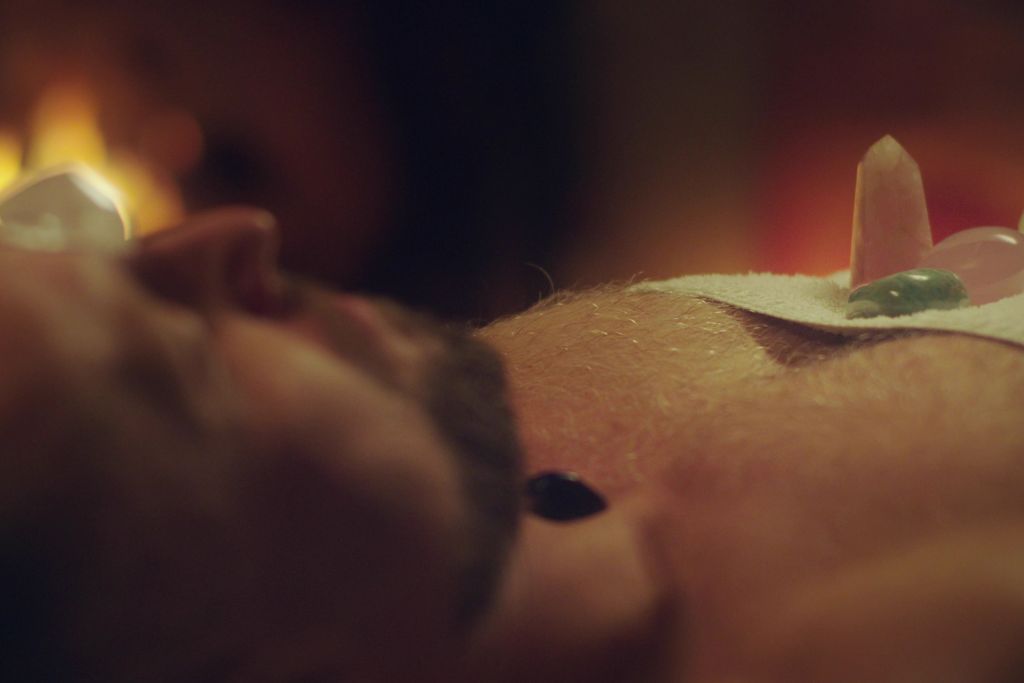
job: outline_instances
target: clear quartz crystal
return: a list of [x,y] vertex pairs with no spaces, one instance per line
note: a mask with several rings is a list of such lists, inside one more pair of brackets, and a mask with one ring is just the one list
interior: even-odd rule
[[85,249],[104,252],[113,252],[123,249],[129,236],[129,228],[120,206],[117,191],[88,167],[73,165],[50,170],[26,178],[0,195],[0,241],[34,250],[57,251],[69,249]]
[[956,273],[966,287],[972,303],[978,305],[992,302],[1024,291],[1024,233],[1002,227],[977,227],[958,232],[941,241],[925,254],[919,263],[920,267],[943,269]]
[[916,267],[923,254],[932,246],[931,233],[920,170],[917,164],[897,141],[890,136],[885,136],[869,148],[858,167],[855,195],[850,267],[852,288],[868,282]]

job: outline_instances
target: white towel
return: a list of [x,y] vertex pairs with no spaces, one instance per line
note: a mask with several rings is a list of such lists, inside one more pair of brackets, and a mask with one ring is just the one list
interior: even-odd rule
[[827,277],[754,273],[743,275],[693,275],[668,280],[637,283],[631,288],[635,291],[653,291],[672,292],[702,297],[775,318],[844,334],[855,334],[868,330],[897,329],[919,329],[957,332],[1024,345],[1024,293],[984,305],[952,310],[930,310],[904,316],[847,320],[845,316],[845,306],[849,291],[849,271],[842,271]]

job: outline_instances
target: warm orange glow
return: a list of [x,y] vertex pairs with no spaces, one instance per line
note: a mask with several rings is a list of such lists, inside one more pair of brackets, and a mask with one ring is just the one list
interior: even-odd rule
[[102,134],[99,129],[96,105],[88,91],[80,86],[66,84],[52,87],[44,93],[37,105],[30,126],[31,140],[28,157],[29,168],[36,169],[73,162],[80,162],[96,169],[102,168],[106,161],[106,150]]
[[135,227],[134,234],[144,234],[161,229],[180,221],[184,214],[181,197],[171,179],[158,173],[141,159],[127,152],[121,152],[112,156],[111,160],[104,170],[104,174],[117,189],[122,193],[126,211]]
[[13,182],[18,176],[21,170],[22,147],[18,137],[13,131],[0,129],[0,188],[4,187]]
[[202,136],[197,121],[183,113],[155,117],[155,122],[144,126],[142,152],[150,152],[145,159],[130,150],[109,147],[101,131],[98,105],[88,88],[76,83],[65,83],[52,86],[44,92],[37,104],[29,123],[29,135],[26,145],[12,132],[0,129],[0,189],[10,184],[22,172],[39,170],[66,163],[84,163],[117,189],[122,198],[124,212],[129,218],[131,235],[145,234],[178,223],[184,216],[183,200],[170,172],[181,172],[197,162],[202,149]]

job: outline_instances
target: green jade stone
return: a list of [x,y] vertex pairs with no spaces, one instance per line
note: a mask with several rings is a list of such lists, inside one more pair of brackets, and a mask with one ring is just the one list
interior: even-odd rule
[[850,319],[883,316],[901,316],[934,309],[944,310],[961,308],[971,304],[965,286],[957,275],[947,270],[924,268],[918,268],[897,273],[860,286],[850,293],[846,308],[846,317]]

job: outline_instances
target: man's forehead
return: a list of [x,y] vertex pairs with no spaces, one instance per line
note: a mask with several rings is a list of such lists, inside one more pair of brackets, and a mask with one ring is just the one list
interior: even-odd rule
[[614,373],[639,364],[657,368],[660,362],[674,368],[675,375],[723,380],[730,376],[740,378],[748,374],[764,374],[774,361],[786,364],[824,359],[850,345],[855,339],[750,313],[717,301],[681,291],[643,289],[627,286],[609,286],[587,291],[559,294],[520,315],[506,319],[486,329],[484,334],[497,345],[518,347],[514,361],[523,362],[523,356],[557,365],[578,362],[608,362],[607,371]]
[[[957,334],[902,330],[843,336],[751,313],[685,293],[618,288],[570,295],[484,329],[481,334],[504,354],[528,449],[540,454],[540,466],[557,466],[576,451],[584,451],[573,463],[607,462],[608,486],[617,487],[656,471],[680,453],[711,454],[709,475],[752,457],[759,460],[773,453],[810,454],[871,452],[877,456],[987,448],[1006,453],[1024,448],[1024,427],[1007,412],[1024,388],[1024,353],[1012,345]],[[985,440],[989,433],[1000,435],[997,441]]]

